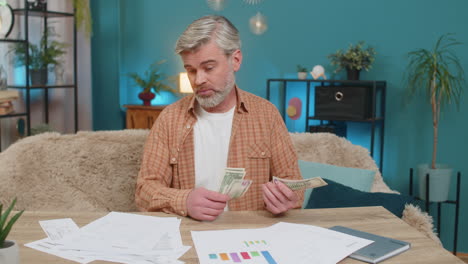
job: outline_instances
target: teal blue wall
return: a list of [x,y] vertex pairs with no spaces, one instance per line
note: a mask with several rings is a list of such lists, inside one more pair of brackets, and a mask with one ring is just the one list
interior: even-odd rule
[[[239,1],[227,1],[226,9],[218,13],[229,18],[240,30],[243,43],[244,62],[236,78],[240,87],[262,97],[266,96],[265,83],[268,78],[293,76],[296,64],[302,64],[310,68],[315,64],[329,65],[327,55],[362,39],[374,46],[378,53],[373,70],[362,73],[361,79],[387,80],[387,96],[384,165],[384,179],[391,187],[407,194],[408,188],[408,169],[419,163],[430,162],[432,147],[432,132],[430,109],[424,98],[415,99],[407,108],[402,105],[405,91],[402,87],[402,77],[406,64],[405,53],[418,48],[430,48],[439,35],[449,32],[457,33],[457,39],[467,44],[468,2],[464,0],[439,1],[433,0],[392,1],[376,0],[349,1],[345,0],[312,1],[308,0],[279,1],[266,0],[258,6],[251,6]],[[172,76],[183,70],[181,61],[173,52],[174,44],[178,36],[191,21],[204,15],[214,13],[203,0],[196,1],[178,0],[167,1],[157,0],[100,0],[91,2],[94,21],[93,54],[93,117],[95,130],[123,128],[122,104],[140,102],[137,98],[138,88],[133,86],[125,74],[132,71],[143,72],[153,60],[168,59],[165,70]],[[467,154],[468,142],[465,138],[468,122],[465,116],[468,112],[466,93],[458,113],[453,106],[445,109],[440,125],[439,150],[439,162],[449,164],[466,175],[468,171]],[[462,196],[459,241],[459,251],[468,253],[468,181],[465,176],[462,180]],[[443,206],[442,239],[446,248],[452,248],[453,206]],[[248,21],[258,10],[268,18],[269,29],[264,35],[258,36],[249,32]],[[468,72],[468,44],[456,49],[464,67]],[[153,103],[160,104],[170,103],[175,99],[167,95]]]
[[119,89],[121,60],[119,53],[122,42],[120,28],[120,5],[119,1],[111,0],[102,0],[98,1],[91,1],[92,5],[93,28],[94,34],[91,41],[92,49],[92,73],[93,116],[93,130],[114,130],[121,129],[124,125],[124,118],[120,108],[120,102],[121,95]]

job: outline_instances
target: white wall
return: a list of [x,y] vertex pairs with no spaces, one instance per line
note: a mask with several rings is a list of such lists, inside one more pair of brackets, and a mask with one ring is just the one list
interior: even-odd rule
[[[83,32],[79,31],[77,35],[78,89],[78,130],[92,130],[92,107],[90,41]],[[74,133],[74,116],[73,93],[72,89],[49,89],[49,125],[55,130],[61,133]],[[64,59],[65,71],[64,75],[65,83],[73,82],[73,18],[48,18],[48,24],[53,26],[58,34],[60,34],[60,40],[70,44]],[[24,69],[16,68],[12,63],[13,55],[7,55],[9,48],[9,44],[4,43],[0,45],[0,63],[8,70],[8,84],[24,84],[25,78]],[[4,118],[0,120],[0,129],[1,145],[3,150],[14,141],[18,139],[16,124],[18,118]],[[45,122],[44,102],[43,90],[33,92],[31,107],[31,126],[34,127]],[[43,29],[43,20],[40,18],[32,18],[29,20],[30,42],[34,43],[38,43]],[[48,10],[72,12],[73,9],[71,0],[48,0]],[[14,29],[8,38],[24,38],[24,16],[16,16],[15,20]],[[9,0],[8,3],[14,8],[21,8],[24,0]],[[14,103],[15,109],[19,111],[26,108],[22,99]],[[54,74],[52,71],[49,75],[49,84],[54,83]]]

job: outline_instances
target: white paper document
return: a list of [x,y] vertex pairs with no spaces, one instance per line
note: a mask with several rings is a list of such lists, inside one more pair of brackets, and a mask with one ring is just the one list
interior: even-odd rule
[[337,263],[355,251],[372,243],[372,241],[347,235],[324,228],[308,225],[286,223],[282,222],[266,228],[252,229],[240,229],[209,231],[191,231],[192,238],[201,264],[215,264],[219,263],[226,264],[250,263],[261,264],[280,264],[284,263],[307,264],[311,263],[324,264]]
[[52,240],[59,240],[63,238],[65,236],[79,231],[79,228],[73,220],[69,218],[64,218],[66,219],[60,219],[40,221],[39,222],[40,225],[51,241]]
[[112,212],[106,215],[77,230],[73,229],[74,222],[70,219],[63,219],[40,221],[41,225],[48,236],[48,238],[26,244],[29,247],[81,263],[86,263],[96,260],[110,261],[120,263],[145,264],[171,263],[178,264],[183,262],[177,260],[191,248],[187,246],[183,246],[180,231],[181,220],[174,217],[157,217],[124,213]]

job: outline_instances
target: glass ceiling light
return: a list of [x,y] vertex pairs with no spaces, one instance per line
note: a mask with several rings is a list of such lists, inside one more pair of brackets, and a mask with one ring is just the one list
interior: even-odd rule
[[253,34],[260,35],[262,34],[266,31],[268,27],[266,17],[264,16],[259,12],[257,14],[250,18],[250,28]]
[[225,0],[207,0],[208,6],[212,9],[216,11],[220,11],[224,9],[225,5]]
[[244,0],[244,2],[246,2],[248,4],[254,5],[258,4],[264,0]]

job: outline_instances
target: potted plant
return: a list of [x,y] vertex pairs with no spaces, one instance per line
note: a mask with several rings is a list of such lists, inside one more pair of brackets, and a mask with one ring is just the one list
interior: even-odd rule
[[16,197],[4,213],[2,210],[3,205],[0,203],[0,260],[5,260],[1,263],[18,264],[19,262],[19,251],[17,243],[15,241],[7,240],[6,239],[14,224],[17,221],[24,211],[24,210],[17,213],[13,216],[7,222],[7,219],[14,206],[16,202]]
[[462,90],[466,85],[464,77],[464,71],[459,60],[452,49],[452,47],[462,44],[451,37],[451,33],[440,36],[432,50],[422,49],[415,50],[408,53],[409,61],[406,72],[405,80],[410,100],[417,91],[426,92],[431,108],[432,114],[433,136],[433,141],[432,160],[430,165],[426,164],[420,165],[418,167],[420,194],[425,199],[426,174],[430,174],[429,200],[434,201],[447,201],[452,169],[447,165],[437,163],[438,129],[440,119],[441,107],[445,104],[454,102],[459,107]]
[[307,78],[307,69],[301,65],[297,65],[297,69],[298,79],[301,79],[302,80]]
[[139,75],[140,74],[134,72],[127,75],[135,82],[135,84],[143,88],[143,91],[139,93],[138,97],[143,101],[143,105],[151,106],[151,100],[155,98],[155,94],[160,94],[161,91],[166,91],[175,94],[176,90],[169,86],[164,83],[168,78],[159,68],[161,64],[165,63],[165,60],[161,60],[153,63],[145,72],[143,76]]
[[27,44],[21,43],[14,45],[10,52],[15,52],[15,60],[16,66],[26,66],[26,55],[29,51],[29,66],[32,85],[42,85],[47,83],[47,73],[49,66],[55,66],[60,64],[60,57],[66,53],[65,48],[69,45],[50,38],[59,36],[50,26],[42,36],[39,44],[38,45],[30,43]]
[[339,72],[343,69],[347,69],[347,76],[348,80],[359,80],[359,74],[362,69],[369,71],[372,67],[373,61],[374,63],[376,53],[374,48],[370,47],[364,48],[365,42],[360,40],[356,45],[350,44],[348,49],[344,52],[340,49],[335,52],[335,53],[328,55],[332,65],[337,66],[335,72]]

